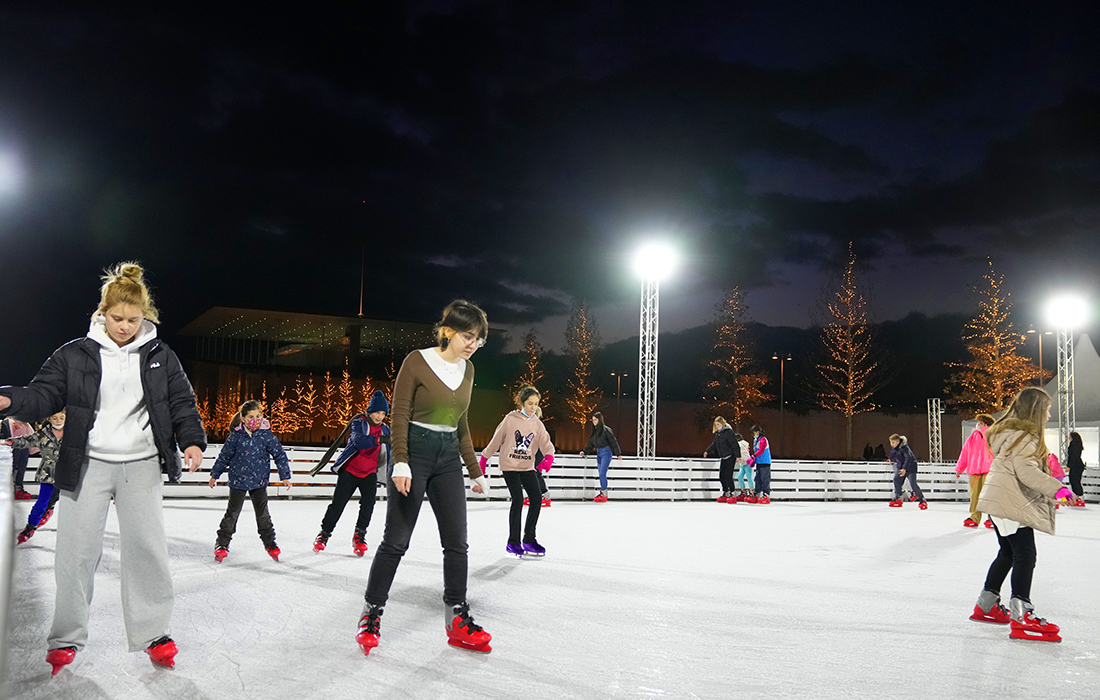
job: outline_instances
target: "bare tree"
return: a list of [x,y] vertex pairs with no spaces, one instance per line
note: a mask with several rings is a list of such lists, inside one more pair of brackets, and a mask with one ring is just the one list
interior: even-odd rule
[[573,371],[567,383],[565,402],[567,407],[569,420],[580,425],[582,432],[591,415],[595,410],[602,395],[602,391],[592,386],[591,381],[593,356],[600,343],[599,331],[586,301],[582,300],[572,306],[566,329],[566,351],[571,360]]
[[735,285],[717,307],[718,315],[713,357],[708,364],[713,378],[706,386],[704,399],[708,407],[700,422],[708,426],[715,415],[727,415],[733,424],[738,426],[744,421],[750,420],[751,410],[771,399],[763,390],[769,376],[763,371],[753,371],[753,347],[751,341],[745,337],[745,326],[748,316],[743,292]]

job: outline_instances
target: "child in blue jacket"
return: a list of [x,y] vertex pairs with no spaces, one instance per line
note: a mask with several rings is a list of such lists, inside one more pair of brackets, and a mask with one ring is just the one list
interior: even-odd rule
[[358,490],[360,494],[359,510],[352,542],[353,553],[360,557],[367,551],[366,532],[372,516],[375,503],[378,473],[381,468],[386,475],[392,463],[392,453],[390,449],[390,427],[383,422],[389,412],[389,405],[382,391],[375,391],[364,415],[357,415],[351,422],[349,428],[350,436],[345,448],[329,469],[338,475],[332,501],[327,509],[321,524],[321,530],[314,541],[314,553],[325,549],[327,542],[351,496]]
[[214,488],[219,477],[228,470],[230,493],[228,507],[218,530],[214,558],[218,563],[225,559],[246,495],[250,498],[253,504],[259,535],[268,554],[277,561],[281,552],[276,543],[276,534],[267,506],[267,489],[270,479],[270,459],[274,459],[283,485],[290,489],[291,470],[285,450],[270,428],[269,422],[263,418],[260,403],[254,399],[244,403],[231,422],[229,435],[211,471],[209,486]]

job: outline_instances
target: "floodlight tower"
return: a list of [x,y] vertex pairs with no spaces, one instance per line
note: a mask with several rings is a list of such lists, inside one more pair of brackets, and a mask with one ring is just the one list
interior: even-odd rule
[[1059,429],[1059,460],[1066,463],[1070,433],[1075,431],[1075,402],[1073,340],[1073,329],[1084,322],[1087,314],[1087,305],[1081,298],[1065,296],[1053,299],[1048,306],[1048,316],[1056,329],[1057,359],[1057,410]]
[[672,265],[672,253],[668,248],[657,244],[644,246],[635,257],[635,268],[642,280],[641,297],[640,334],[638,382],[638,403],[637,452],[639,457],[650,459],[655,456],[659,312],[659,281],[670,272]]

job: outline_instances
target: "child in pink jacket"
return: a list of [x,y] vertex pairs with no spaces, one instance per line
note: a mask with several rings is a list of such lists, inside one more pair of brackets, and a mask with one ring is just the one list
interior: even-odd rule
[[[977,506],[980,495],[993,458],[985,439],[985,432],[994,422],[993,416],[985,414],[976,415],[977,427],[965,442],[957,463],[956,470],[957,478],[964,473],[969,474],[970,516],[963,521],[964,527],[977,528],[981,522],[982,515]],[[993,527],[992,521],[987,519],[985,524],[988,529]]]

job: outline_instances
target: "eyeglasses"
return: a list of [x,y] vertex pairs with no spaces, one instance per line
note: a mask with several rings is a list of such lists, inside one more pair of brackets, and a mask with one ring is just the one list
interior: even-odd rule
[[470,345],[475,345],[476,348],[480,348],[484,346],[486,342],[484,338],[478,337],[470,333],[460,333],[457,335],[461,336],[465,344]]

